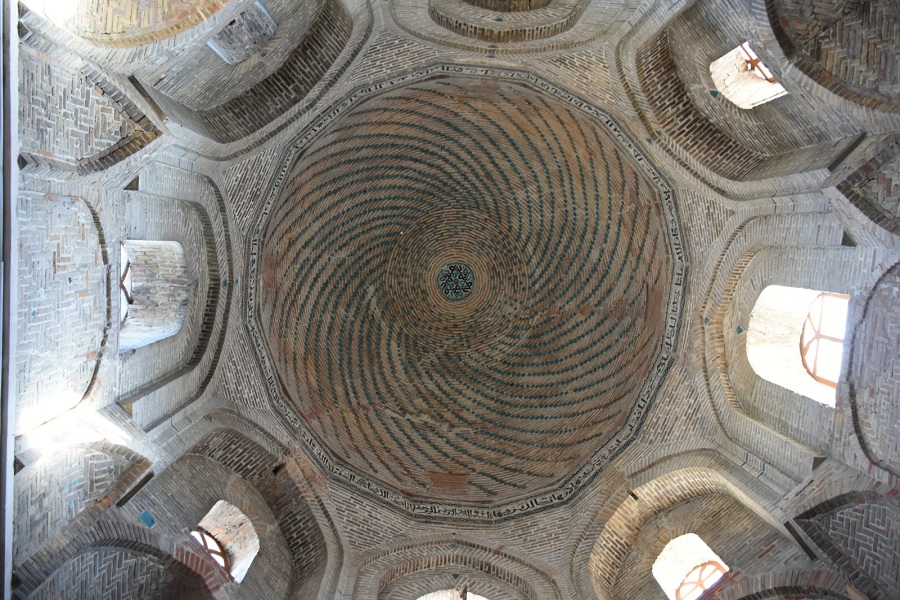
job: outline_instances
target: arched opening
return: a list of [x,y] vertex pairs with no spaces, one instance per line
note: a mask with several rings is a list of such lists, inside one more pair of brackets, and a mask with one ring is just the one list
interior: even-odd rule
[[213,560],[225,570],[239,583],[243,580],[259,550],[259,538],[249,518],[237,508],[224,500],[219,500],[191,533],[194,539],[209,553]]
[[747,336],[747,358],[755,373],[766,380],[827,405],[835,406],[835,391],[841,368],[849,296],[808,289],[773,285],[763,289],[751,312]]
[[174,335],[181,329],[186,316],[191,290],[184,250],[180,243],[172,241],[125,240],[120,247],[120,270],[119,274],[120,316],[119,352],[123,352],[145,346]]
[[203,528],[198,526],[190,533],[204,548],[221,567],[227,571],[230,571],[230,565],[226,554],[223,547],[213,535]]
[[801,358],[808,373],[817,381],[835,388],[839,379],[846,325],[847,306],[850,296],[842,294],[821,293],[813,303],[806,318],[801,335]]
[[652,574],[670,600],[695,600],[722,578],[729,569],[718,555],[696,534],[690,533],[672,539],[663,549],[652,566]]
[[207,46],[229,65],[237,65],[262,52],[264,47],[274,38],[278,26],[259,0],[238,15],[225,27],[206,42]]
[[783,96],[788,93],[752,48],[749,42],[745,42],[710,64],[710,74],[720,93],[741,109],[749,109]]
[[479,595],[469,592],[465,586],[461,588],[438,591],[421,596],[418,600],[487,600],[487,599]]

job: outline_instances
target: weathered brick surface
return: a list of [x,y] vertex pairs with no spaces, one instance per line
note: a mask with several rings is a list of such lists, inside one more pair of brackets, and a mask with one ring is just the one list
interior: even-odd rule
[[17,220],[21,233],[18,239],[19,269],[23,275],[18,284],[18,340],[16,354],[16,407],[19,427],[25,429],[46,421],[78,403],[89,386],[106,337],[105,332],[108,317],[107,262],[94,218],[84,201],[78,198],[72,198],[21,194],[19,198]]
[[[701,111],[680,77],[672,75],[679,72],[671,47],[673,34],[667,29],[642,50],[638,57],[637,68],[655,118],[661,130],[683,148],[688,148],[693,157],[721,176],[738,181],[754,180],[825,168],[832,162],[838,153],[834,141],[828,140],[802,148],[764,149],[754,148],[754,136],[738,137],[731,135]],[[838,145],[846,146],[848,139]],[[692,48],[683,48],[687,52],[692,52]]]
[[214,50],[226,63],[233,65],[240,64],[255,55],[262,52],[267,43],[273,38],[277,30],[277,25],[261,4],[255,3],[245,11],[241,13],[223,29],[207,42],[208,46]]
[[110,79],[109,75],[45,37],[22,27],[20,74],[20,105],[19,126],[22,157],[26,163],[85,174],[106,169],[136,153],[158,137],[160,131]]
[[[660,597],[660,586],[652,576],[648,576],[657,557],[668,542],[685,533],[694,533],[704,540],[709,540],[713,550],[733,571],[731,576],[736,579],[808,566],[808,558],[778,532],[763,524],[754,514],[731,497],[720,495],[706,495],[683,503],[666,511],[657,512],[641,529],[622,561],[613,587],[614,593],[610,598],[642,600],[655,600]],[[731,533],[727,539],[720,537],[718,532],[726,528]]]
[[19,563],[49,542],[67,524],[80,515],[85,508],[99,501],[108,494],[119,478],[131,465],[131,461],[122,456],[89,449],[78,449],[74,448],[27,468],[16,477],[15,529],[13,537],[16,541],[15,560]]
[[150,90],[151,95],[170,117],[189,128],[219,142],[231,142],[246,136],[263,127],[301,101],[324,76],[348,43],[353,25],[350,15],[338,0],[326,0],[318,16],[279,69],[239,96],[211,107],[192,109],[172,98],[163,91]]
[[896,80],[900,69],[900,7],[894,1],[860,0],[836,0],[825,2],[815,2],[807,0],[768,0],[769,11],[776,34],[797,66],[813,78],[836,93],[857,102],[884,110],[900,111],[900,83]]
[[19,76],[21,97],[27,101],[20,103],[19,136],[25,143],[23,150],[57,161],[74,163],[101,152],[132,134],[136,126],[106,95],[80,72],[70,69],[67,65],[55,64],[23,45]]
[[896,357],[900,344],[900,317],[897,312],[900,299],[900,270],[894,265],[877,284],[866,302],[863,319],[856,329],[852,343],[852,361],[848,378],[852,386],[851,399],[854,409],[854,428],[870,459],[882,465],[896,476],[900,476],[900,406],[897,400],[900,395],[900,374],[894,366],[892,358]]
[[429,4],[429,14],[436,24],[460,35],[494,43],[525,42],[549,38],[560,34],[572,28],[584,9],[584,3],[578,0],[557,0],[544,7],[536,8],[523,12],[515,11],[498,13],[496,8],[483,7],[475,3],[464,0],[432,0]]
[[199,23],[225,6],[228,0],[73,0],[73,11],[60,14],[51,10],[45,15],[72,33],[100,46],[133,46],[168,37]]
[[[878,279],[900,260],[890,223],[896,223],[896,117],[854,97],[897,87],[890,51],[893,21],[862,11],[890,2],[802,2],[838,17],[816,35],[819,55],[845,81],[835,96],[780,54],[762,0],[593,0],[569,28],[551,37],[492,42],[455,33],[432,20],[426,0],[343,1],[343,29],[308,38],[327,11],[319,1],[265,0],[278,30],[243,62],[231,66],[204,44],[210,37],[236,39],[230,23],[253,3],[231,1],[198,22],[171,25],[167,14],[116,47],[100,47],[55,28],[30,11],[23,16],[21,73],[37,76],[20,97],[33,126],[22,129],[24,170],[20,184],[20,319],[17,376],[31,386],[71,385],[60,373],[71,368],[78,393],[32,395],[40,418],[52,418],[82,397],[94,370],[85,351],[108,320],[65,303],[69,293],[101,294],[115,279],[95,253],[105,248],[114,266],[122,239],[178,239],[184,246],[200,296],[176,337],[118,356],[115,322],[82,410],[99,409],[148,460],[103,458],[105,451],[54,463],[42,432],[26,421],[15,447],[22,467],[16,476],[19,597],[94,597],[411,599],[460,584],[485,597],[550,600],[662,598],[648,570],[660,548],[674,535],[694,529],[725,558],[733,572],[708,597],[722,600],[844,598],[851,583],[873,600],[896,597],[896,487],[892,415],[897,340],[893,340],[894,276]],[[526,498],[507,505],[530,516],[479,522],[387,507],[376,484],[393,468],[400,486],[432,485],[402,506],[413,507],[451,495],[468,511],[479,497],[459,493],[460,461],[479,483],[503,476],[483,447],[485,435],[511,428],[552,429],[557,408],[538,402],[523,416],[481,418],[476,400],[495,387],[501,367],[475,358],[453,376],[466,383],[448,394],[437,374],[455,369],[448,347],[431,347],[440,322],[421,318],[413,327],[430,329],[431,358],[405,367],[414,371],[411,404],[440,390],[451,409],[430,425],[412,413],[398,416],[406,430],[427,427],[444,455],[421,481],[408,482],[399,465],[422,449],[385,436],[334,455],[374,464],[349,477],[303,428],[323,415],[365,425],[394,418],[368,390],[387,389],[384,368],[346,371],[286,361],[306,386],[345,381],[356,391],[344,408],[323,404],[289,422],[273,407],[273,383],[262,371],[246,310],[260,281],[246,274],[263,247],[254,242],[286,149],[296,144],[315,168],[337,176],[313,194],[305,178],[295,180],[297,206],[318,197],[335,222],[319,228],[348,240],[337,252],[349,252],[366,237],[347,233],[358,214],[346,211],[345,185],[382,211],[385,197],[364,175],[397,171],[392,202],[408,191],[412,178],[436,213],[457,201],[496,208],[494,222],[558,191],[610,180],[614,218],[631,223],[641,244],[664,204],[632,200],[624,179],[571,168],[607,151],[596,139],[566,146],[606,121],[576,112],[583,101],[611,114],[637,163],[655,164],[671,188],[684,231],[684,257],[684,321],[663,383],[635,441],[567,501],[549,508]],[[755,377],[744,356],[747,316],[761,288],[772,282],[851,292],[851,327],[860,364],[839,387],[835,408],[815,405]],[[747,38],[790,90],[784,98],[746,112],[711,94],[708,64]],[[221,499],[248,516],[260,536],[260,550],[242,583],[233,582],[186,534]],[[566,251],[592,238],[571,230],[528,256],[534,264],[556,263],[528,294],[530,303],[570,289],[576,264],[599,265],[615,243],[598,244],[599,253]],[[580,461],[557,450],[596,424],[594,406],[541,443],[492,442],[511,465],[556,464],[560,495]],[[490,28],[527,30],[539,26],[541,7],[473,0],[457,16],[505,19]],[[336,306],[360,306],[356,340],[377,340],[382,279],[369,277],[373,292],[320,297]],[[578,196],[522,223],[513,238],[596,220]],[[318,152],[339,128],[377,128],[399,148],[340,145],[348,170]],[[624,323],[658,300],[646,293],[629,296],[629,277],[621,276],[600,303],[614,323]],[[540,102],[510,111],[492,94],[511,79],[527,82]],[[310,352],[339,364],[358,360],[366,344],[345,347],[327,335]],[[401,128],[394,113],[372,111],[393,94],[400,100],[431,102]],[[667,31],[669,62],[639,74],[636,57]],[[168,132],[146,153],[129,147],[143,127],[138,106]],[[630,390],[642,361],[633,344],[619,349],[614,371]],[[129,75],[171,100],[167,124],[126,80]],[[438,136],[435,80],[451,92],[454,113]],[[35,328],[26,304],[57,298],[63,311]],[[296,323],[351,323],[345,312],[314,309],[301,313]],[[80,268],[81,279],[48,276],[56,248]],[[324,243],[293,256],[292,269],[332,259]],[[659,266],[631,245],[611,266]],[[542,380],[529,375],[527,391],[494,394],[502,403],[543,393]],[[531,172],[548,175],[543,197],[520,195],[518,182],[535,180]],[[316,222],[301,220],[278,237],[286,247]],[[336,425],[324,441],[339,448],[356,434]],[[559,303],[556,328],[581,316],[572,304]],[[568,365],[581,347],[562,343],[554,359]],[[529,160],[508,151],[532,146],[554,151]],[[65,432],[52,438],[62,457],[75,456]],[[802,513],[850,492],[853,496],[803,519]],[[108,106],[127,124],[115,141]],[[502,358],[521,361],[535,335]],[[434,151],[434,170],[418,174],[425,150]],[[74,139],[94,143],[87,158],[74,154]],[[545,85],[578,99],[551,102]],[[152,469],[154,476],[134,494],[122,495]],[[334,114],[357,111],[353,123],[332,123]],[[349,288],[360,280],[343,273],[332,280]],[[444,180],[455,186],[456,196],[434,192]],[[149,530],[138,517],[145,509],[157,520]],[[397,347],[377,347],[387,366]],[[471,85],[447,85],[462,70]],[[52,112],[56,129],[42,133],[43,121]],[[851,394],[853,376],[868,382]],[[306,39],[304,60],[291,60]],[[793,522],[798,543],[781,525]]]
[[308,580],[321,577],[326,563],[326,551],[324,539],[315,518],[299,496],[299,492],[281,462],[266,450],[237,432],[222,430],[211,434],[191,449],[191,453],[210,457],[241,475],[242,479],[254,485],[268,504],[274,514],[294,561],[293,582],[299,588],[306,584]]
[[900,136],[887,136],[889,137],[877,146],[877,153],[864,165],[841,182],[838,187],[847,198],[871,220],[891,232],[900,231]]
[[900,549],[896,542],[896,533],[900,524],[900,508],[893,504],[883,503],[873,503],[849,507],[830,515],[818,517],[818,523],[832,539],[834,543],[842,549],[846,557],[853,562],[854,566],[872,579],[885,599],[900,596]]
[[127,256],[126,268],[119,274],[121,295],[119,301],[129,305],[120,326],[119,347],[120,352],[147,345],[176,334],[183,325],[191,295],[191,281],[188,275],[183,248],[178,242],[135,240],[125,240],[119,250]]
[[177,598],[181,600],[205,600],[212,597],[200,578],[185,571],[184,567],[158,558],[115,548],[100,548],[82,553],[63,565],[55,575],[28,597],[37,600],[61,600],[67,598],[133,600],[161,600]]

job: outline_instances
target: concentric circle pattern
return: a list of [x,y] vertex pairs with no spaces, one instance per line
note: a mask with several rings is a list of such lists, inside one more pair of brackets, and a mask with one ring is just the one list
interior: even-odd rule
[[[270,215],[262,246],[260,321],[282,383],[313,434],[338,461],[411,497],[491,504],[525,496],[557,485],[621,430],[660,347],[671,267],[655,189],[600,125],[555,97],[511,83],[488,83],[472,78],[449,78],[411,85],[372,98],[343,115],[297,160]],[[441,273],[453,265],[466,267],[474,284],[463,298],[450,298],[441,287]]]

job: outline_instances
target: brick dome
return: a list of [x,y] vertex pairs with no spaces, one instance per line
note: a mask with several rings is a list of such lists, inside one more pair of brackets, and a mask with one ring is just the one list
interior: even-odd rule
[[122,0],[111,2],[96,0],[28,0],[27,5],[64,29],[98,46],[111,47],[127,47],[151,42],[167,38],[202,22],[228,5],[229,0],[152,0],[148,1]]
[[661,346],[671,262],[659,210],[657,190],[601,125],[553,96],[514,84],[485,84],[463,78],[430,80],[375,97],[342,116],[292,167],[270,215],[263,239],[260,318],[280,379],[311,432],[339,461],[408,495],[464,502],[500,502],[557,486],[621,434]]

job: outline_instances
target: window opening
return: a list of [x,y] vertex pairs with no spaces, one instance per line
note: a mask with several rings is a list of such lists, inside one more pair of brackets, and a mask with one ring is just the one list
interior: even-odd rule
[[722,565],[715,561],[709,561],[695,567],[687,575],[676,591],[676,600],[695,600],[701,596],[703,592],[710,588],[724,576],[725,571]]
[[745,62],[746,70],[752,72],[759,77],[770,83],[777,83],[777,81],[771,72],[752,49],[747,41],[738,46],[745,58]]
[[460,588],[437,591],[422,596],[417,600],[488,600],[484,597],[467,591],[467,586]]
[[673,539],[663,548],[652,567],[652,574],[670,600],[695,600],[722,578],[729,569],[722,559],[696,534],[689,533]]
[[242,582],[259,550],[259,538],[249,518],[239,509],[226,501],[219,500],[190,534],[209,553],[212,558],[238,582]]
[[212,534],[201,527],[197,527],[191,533],[194,538],[199,542],[220,566],[226,570],[229,570],[229,563],[227,555],[222,547]]
[[804,323],[800,344],[802,362],[807,371],[814,379],[836,389],[840,373],[842,359],[849,295],[822,292],[813,303]]
[[829,406],[835,406],[835,389],[840,375],[849,296],[824,291],[773,285],[765,288],[758,298],[751,312],[747,332],[746,348],[747,358],[754,372],[763,379]]
[[124,321],[127,316],[129,307],[133,302],[132,290],[133,284],[131,269],[131,263],[128,256],[127,250],[124,244],[120,244],[120,275],[119,279],[120,297],[120,322]]
[[771,71],[752,48],[749,42],[743,42],[731,51],[710,64],[710,74],[720,93],[741,109],[750,109],[785,95],[788,93]]
[[124,352],[145,346],[175,335],[179,332],[187,316],[191,298],[198,287],[193,281],[182,245],[176,241],[138,240],[124,240],[120,246],[119,292],[120,306],[119,352]]

